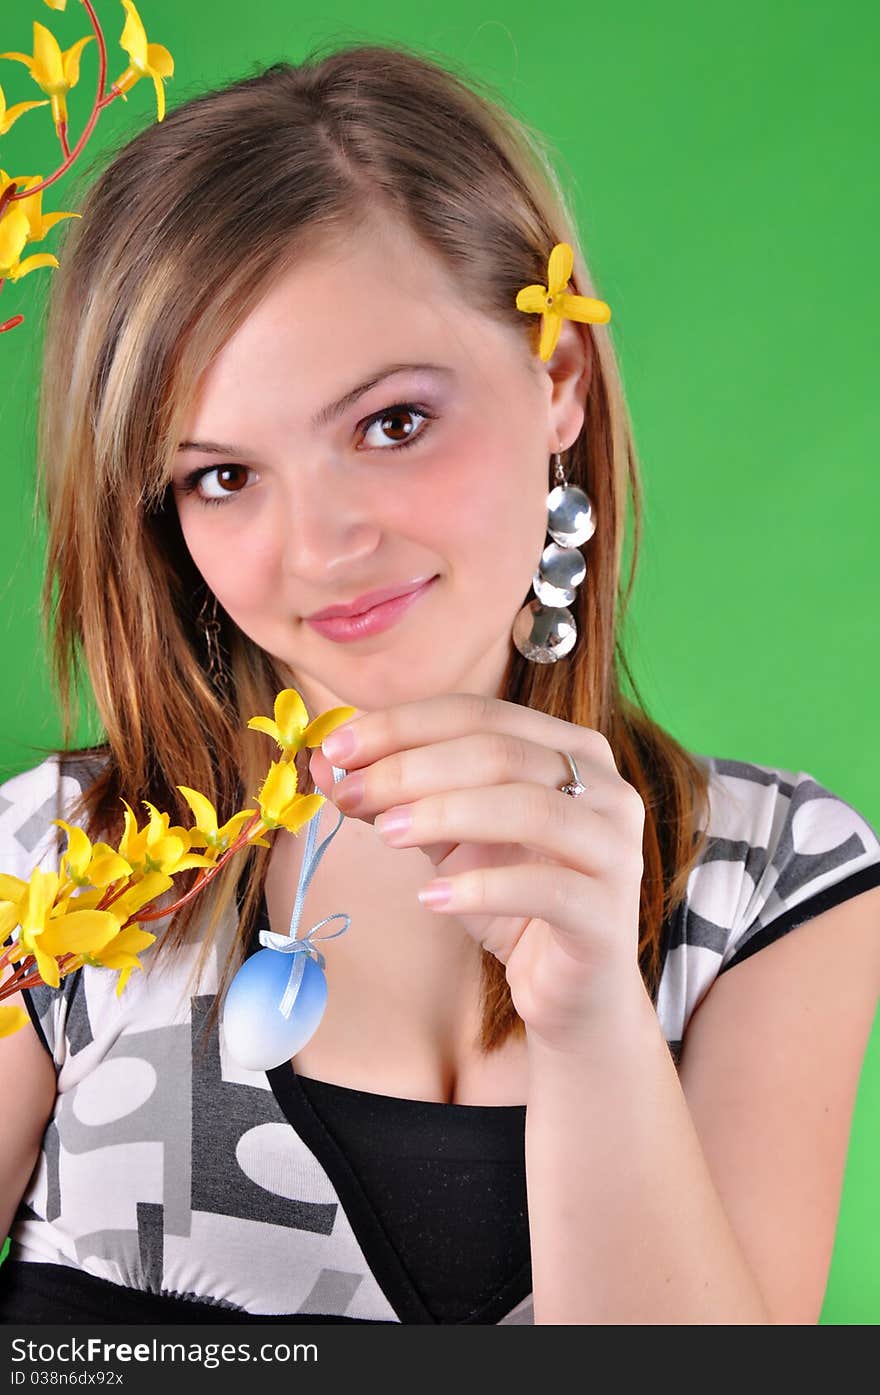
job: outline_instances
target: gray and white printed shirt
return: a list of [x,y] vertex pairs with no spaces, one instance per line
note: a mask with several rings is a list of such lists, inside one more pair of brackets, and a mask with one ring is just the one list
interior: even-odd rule
[[[229,918],[194,990],[185,988],[199,951],[198,936],[178,961],[133,974],[121,997],[116,997],[117,974],[87,966],[52,988],[29,990],[30,1013],[57,1070],[58,1095],[37,1162],[11,1229],[11,1261],[65,1267],[141,1294],[170,1295],[248,1314],[322,1315],[325,1321],[431,1322],[357,1178],[311,1108],[290,1065],[264,1073],[240,1068],[226,1052],[221,1033],[199,1035],[219,982],[217,957],[236,928]],[[663,971],[655,1007],[676,1062],[692,1014],[718,976],[806,920],[880,883],[880,840],[864,816],[809,775],[732,759],[698,757],[710,771],[709,841],[690,877],[686,899],[666,928]],[[0,871],[27,879],[35,866],[57,871],[66,836],[50,820],[63,817],[93,771],[85,762],[51,757],[0,785]],[[470,1322],[533,1323],[529,1267],[525,1267]]]

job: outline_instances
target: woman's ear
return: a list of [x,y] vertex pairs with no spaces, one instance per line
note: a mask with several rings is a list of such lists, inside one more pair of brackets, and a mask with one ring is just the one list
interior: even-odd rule
[[544,367],[552,385],[549,403],[550,449],[555,450],[559,441],[569,444],[577,438],[583,425],[587,397],[591,380],[594,353],[591,339],[585,325],[564,319],[554,353]]

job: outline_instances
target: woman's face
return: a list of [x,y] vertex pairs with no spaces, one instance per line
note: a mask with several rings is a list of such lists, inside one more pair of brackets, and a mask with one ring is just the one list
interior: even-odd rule
[[[544,548],[551,454],[574,440],[582,424],[586,387],[587,342],[566,322],[554,358],[543,366],[522,337],[469,309],[434,259],[397,227],[383,226],[288,273],[254,310],[207,369],[186,422],[185,441],[222,444],[229,449],[178,450],[171,483],[183,534],[197,569],[228,614],[253,641],[274,656],[304,699],[310,715],[344,703],[363,711],[443,692],[465,691],[497,696],[511,648],[510,631]],[[432,576],[438,578],[389,629],[342,643],[317,632],[304,617],[377,589]]]

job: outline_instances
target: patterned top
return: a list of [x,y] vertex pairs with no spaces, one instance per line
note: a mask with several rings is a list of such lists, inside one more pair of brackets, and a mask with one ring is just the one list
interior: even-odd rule
[[[38,1273],[46,1270],[117,1294],[221,1308],[228,1320],[280,1314],[288,1321],[435,1322],[416,1280],[343,1148],[322,1121],[289,1063],[265,1073],[243,1069],[226,1052],[221,1032],[201,1030],[219,983],[218,962],[236,928],[232,911],[194,989],[185,989],[198,955],[198,924],[179,960],[132,975],[122,997],[115,996],[117,974],[86,966],[53,989],[41,987],[27,993],[30,1014],[57,1068],[58,1094],[39,1157],[12,1225],[7,1271]],[[690,876],[685,901],[665,928],[663,969],[656,1004],[658,1019],[676,1062],[691,1015],[718,976],[804,921],[880,883],[880,839],[862,814],[806,774],[740,761],[699,756],[710,776],[708,845]],[[0,870],[27,879],[34,866],[57,871],[66,836],[50,820],[64,817],[95,766],[52,756],[0,786]],[[532,1323],[531,1274],[527,1263],[462,1322]],[[492,1107],[434,1104],[434,1114],[478,1157],[474,1131]]]

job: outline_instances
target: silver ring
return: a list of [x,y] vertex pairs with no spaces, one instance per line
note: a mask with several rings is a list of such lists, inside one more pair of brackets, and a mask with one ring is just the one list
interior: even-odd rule
[[571,769],[573,780],[560,787],[560,792],[574,797],[578,797],[586,791],[587,787],[581,782],[575,761],[572,755],[566,751],[560,752],[567,761]]

